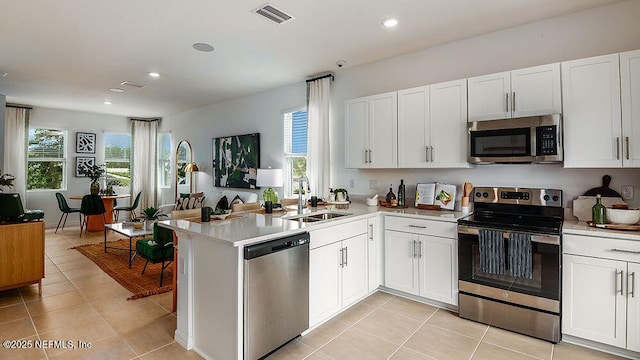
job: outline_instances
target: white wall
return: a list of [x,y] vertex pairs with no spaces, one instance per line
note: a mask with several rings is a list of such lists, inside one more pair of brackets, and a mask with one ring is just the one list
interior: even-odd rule
[[0,150],[0,170],[4,170],[4,139],[5,119],[6,96],[1,94],[0,95]]

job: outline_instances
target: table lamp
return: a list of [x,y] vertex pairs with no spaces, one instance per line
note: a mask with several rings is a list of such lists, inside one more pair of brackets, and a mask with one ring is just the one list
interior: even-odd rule
[[282,169],[273,169],[270,167],[266,169],[257,169],[256,186],[263,187],[267,187],[263,193],[263,198],[265,202],[270,201],[274,204],[278,203],[278,193],[273,187],[283,187],[283,180]]
[[188,172],[195,172],[200,170],[196,164],[197,163],[192,162],[191,163],[187,163],[184,167],[183,171]]

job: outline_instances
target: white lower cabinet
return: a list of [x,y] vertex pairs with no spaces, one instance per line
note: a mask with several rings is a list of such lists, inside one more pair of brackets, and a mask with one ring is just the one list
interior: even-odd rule
[[367,243],[368,265],[368,292],[371,292],[378,288],[381,284],[382,272],[382,233],[380,216],[376,216],[368,219],[368,233],[367,235],[368,239]]
[[564,234],[563,242],[562,333],[569,335],[638,352],[640,351],[640,298],[638,293],[640,269],[640,242],[600,237]]
[[355,222],[310,232],[311,238],[310,263],[309,307],[310,327],[314,326],[338,313],[341,309],[350,305],[365,296],[368,292],[368,247],[367,220],[360,220]]
[[[458,301],[457,256],[457,235],[455,223],[444,223],[435,221],[394,217],[385,217],[385,286],[392,289],[457,306]],[[444,234],[448,237],[440,236]]]

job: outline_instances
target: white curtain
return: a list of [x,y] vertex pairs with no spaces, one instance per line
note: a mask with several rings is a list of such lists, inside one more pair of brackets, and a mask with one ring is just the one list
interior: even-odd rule
[[328,195],[330,183],[330,152],[329,129],[330,105],[330,85],[333,77],[329,76],[309,82],[308,119],[308,143],[307,156],[308,172],[310,181],[311,193],[318,196],[323,197]]
[[4,153],[4,167],[0,169],[3,174],[7,173],[15,176],[14,187],[4,190],[6,191],[19,193],[24,206],[26,207],[26,178],[27,174],[26,167],[26,132],[29,110],[24,108],[6,107],[5,112]]
[[132,144],[133,150],[132,183],[131,196],[132,202],[138,192],[142,191],[142,195],[140,201],[140,210],[152,206],[156,207],[157,188],[156,173],[156,148],[158,120],[140,120],[132,119]]

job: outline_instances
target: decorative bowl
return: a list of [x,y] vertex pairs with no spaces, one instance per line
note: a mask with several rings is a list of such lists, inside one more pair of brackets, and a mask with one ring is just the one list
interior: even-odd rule
[[231,210],[225,210],[225,212],[221,214],[211,214],[211,218],[220,220],[224,220],[225,218],[231,214]]
[[640,210],[636,209],[617,209],[607,208],[606,213],[607,221],[610,223],[617,224],[632,225],[640,222]]
[[144,226],[144,222],[133,222],[131,223],[133,228],[136,229],[140,229]]

